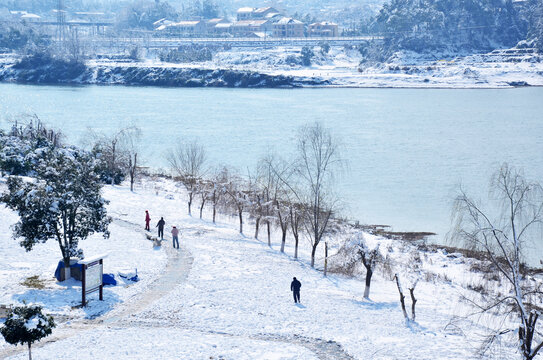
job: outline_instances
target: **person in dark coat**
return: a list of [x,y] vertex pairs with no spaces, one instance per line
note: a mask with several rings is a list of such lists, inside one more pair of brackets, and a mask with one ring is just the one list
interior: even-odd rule
[[291,283],[291,290],[293,293],[293,295],[295,303],[299,303],[300,301],[300,294],[301,282],[296,279],[296,277],[293,277],[293,281]]
[[145,217],[145,230],[150,231],[150,220],[151,220],[148,210],[146,210],[145,213],[146,214]]
[[165,222],[162,216],[161,218],[157,224],[156,227],[158,227],[158,237],[160,237],[162,241],[163,240],[164,232],[164,228]]

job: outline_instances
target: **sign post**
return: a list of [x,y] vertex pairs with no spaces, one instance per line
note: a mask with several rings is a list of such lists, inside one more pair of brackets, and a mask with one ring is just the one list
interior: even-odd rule
[[103,260],[107,255],[102,255],[91,258],[79,261],[82,266],[82,306],[86,306],[86,295],[95,291],[99,290],[99,300],[103,300],[103,284],[102,280],[103,270]]

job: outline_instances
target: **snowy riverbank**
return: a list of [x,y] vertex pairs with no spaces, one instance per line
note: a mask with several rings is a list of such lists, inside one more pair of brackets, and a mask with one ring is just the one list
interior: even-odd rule
[[452,54],[429,54],[423,55],[407,52],[398,53],[384,63],[372,64],[363,63],[363,58],[357,49],[334,47],[325,52],[318,47],[314,48],[310,66],[302,65],[301,47],[279,47],[275,48],[217,49],[210,61],[177,64],[158,61],[152,53],[147,56],[151,59],[138,61],[102,59],[87,61],[87,69],[73,72],[65,69],[55,69],[50,66],[42,66],[20,69],[13,68],[16,59],[12,56],[4,56],[0,61],[0,81],[25,83],[72,84],[111,84],[188,87],[339,87],[436,88],[508,88],[518,86],[543,86],[543,57],[529,49],[516,49],[496,50],[491,53],[459,56]]
[[[464,316],[473,310],[463,297],[475,296],[471,288],[479,284],[483,274],[473,271],[477,262],[461,255],[421,248],[415,244],[364,234],[370,247],[378,243],[388,265],[375,273],[369,300],[363,298],[364,284],[361,279],[334,274],[324,277],[321,271],[309,267],[309,245],[302,239],[300,260],[293,259],[293,244],[289,236],[285,255],[279,252],[280,241],[278,231],[273,231],[272,246],[268,247],[263,233],[260,240],[252,238],[253,224],[248,220],[245,236],[238,233],[235,219],[221,214],[216,225],[211,222],[209,209],[205,210],[203,220],[186,215],[186,192],[170,180],[145,178],[138,184],[133,194],[126,186],[105,187],[104,196],[111,201],[107,210],[114,220],[109,241],[97,236],[80,243],[88,256],[108,252],[104,271],[115,273],[123,269],[137,268],[142,281],[105,288],[105,302],[98,301],[96,294],[89,296],[90,304],[86,309],[77,308],[81,287],[74,281],[58,283],[51,279],[59,254],[56,244],[51,241],[27,253],[12,239],[9,227],[18,219],[14,214],[1,206],[0,240],[5,261],[0,264],[0,304],[18,304],[24,300],[42,305],[61,322],[48,341],[35,345],[34,356],[41,359],[70,358],[77,351],[79,359],[103,358],[108,359],[317,359],[468,359],[477,357],[475,335],[486,330]],[[161,248],[154,248],[144,235],[143,216],[146,209],[150,212],[153,226],[160,216],[164,216],[168,229],[175,224],[181,229],[181,251],[173,250],[168,237]],[[415,294],[417,298],[417,322],[405,322],[398,300],[398,291],[390,275],[397,272],[407,282],[420,278]],[[487,354],[487,359],[512,359],[517,352],[513,333],[503,344],[498,354]],[[15,348],[0,340],[0,358],[25,359],[24,347]],[[293,305],[289,286],[293,275],[302,281],[302,305]],[[330,238],[332,264],[339,262],[335,254],[340,243],[353,234],[346,232]],[[20,284],[29,276],[37,276],[45,282],[44,289],[32,289]],[[324,253],[320,246],[316,268],[322,268]],[[495,319],[489,318],[484,326],[490,326]]]

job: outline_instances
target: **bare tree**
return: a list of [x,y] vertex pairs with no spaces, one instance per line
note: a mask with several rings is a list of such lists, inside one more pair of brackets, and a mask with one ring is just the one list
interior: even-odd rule
[[291,229],[295,242],[295,247],[294,258],[297,259],[298,257],[298,251],[300,234],[300,230],[302,226],[303,218],[303,208],[300,204],[295,202],[289,201],[288,204]]
[[200,196],[199,216],[201,220],[202,219],[203,213],[203,209],[207,200],[211,198],[213,194],[214,186],[213,182],[212,182],[208,180],[200,179],[197,184],[197,188],[196,191]]
[[226,185],[228,181],[229,173],[227,167],[222,167],[214,173],[212,181],[212,188],[210,191],[210,201],[212,202],[213,212],[212,218],[214,223],[216,223],[216,217],[217,209],[221,204],[225,194],[226,194]]
[[236,210],[239,220],[239,225],[240,233],[243,234],[243,213],[245,209],[250,203],[249,192],[243,188],[243,180],[240,176],[231,174],[230,175],[224,187],[225,193],[229,199],[230,206]]
[[196,140],[186,144],[180,144],[178,148],[168,154],[168,161],[174,171],[181,179],[189,195],[188,204],[188,212],[191,216],[191,208],[199,179],[201,179],[205,172],[206,152],[203,146]]
[[296,192],[304,207],[304,224],[311,243],[311,267],[314,267],[316,250],[328,228],[329,222],[337,208],[337,199],[334,195],[332,189],[334,176],[341,163],[339,156],[337,143],[332,137],[331,132],[318,123],[301,127],[299,134],[298,145],[299,162],[295,168],[301,181],[301,192]]
[[268,182],[268,191],[270,203],[272,204],[275,217],[278,224],[281,230],[281,246],[280,251],[284,253],[286,238],[291,218],[290,215],[289,198],[291,190],[287,184],[291,182],[291,178],[293,173],[292,166],[282,159],[273,155],[269,155],[264,164],[267,173],[270,179]]
[[[526,268],[523,264],[523,249],[529,241],[540,241],[543,234],[541,227],[543,219],[543,194],[541,186],[537,183],[531,183],[526,180],[521,172],[504,164],[492,179],[490,209],[484,209],[462,190],[455,202],[455,216],[456,224],[453,234],[453,240],[460,241],[468,248],[482,251],[501,275],[509,290],[482,304],[475,303],[480,312],[497,311],[505,317],[513,313],[517,315],[520,323],[518,328],[519,344],[523,359],[529,360],[535,357],[543,345],[543,340],[536,328],[539,313],[532,297],[535,294],[542,294],[539,288],[524,277]],[[489,338],[490,342],[502,335],[515,330],[510,328],[498,328]]]

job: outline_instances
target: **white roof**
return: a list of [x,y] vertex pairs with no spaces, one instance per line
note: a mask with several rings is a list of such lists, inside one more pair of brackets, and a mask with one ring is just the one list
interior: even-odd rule
[[173,26],[195,26],[202,21],[196,20],[194,21],[181,21],[176,23],[170,24]]
[[252,13],[255,9],[251,7],[242,7],[237,10],[237,13]]
[[324,21],[323,22],[319,22],[311,24],[311,26],[313,25],[330,26],[337,26],[337,24],[332,22]]
[[215,28],[228,28],[232,26],[232,24],[230,23],[219,23],[215,25]]
[[79,264],[89,264],[95,261],[106,258],[109,255],[107,254],[103,254],[99,255],[83,259],[78,261]]
[[30,13],[29,13],[22,15],[21,18],[24,19],[40,19],[42,18],[38,15]]
[[300,21],[296,20],[292,18],[283,17],[283,18],[276,22],[276,24],[284,25],[287,24],[304,24]]

